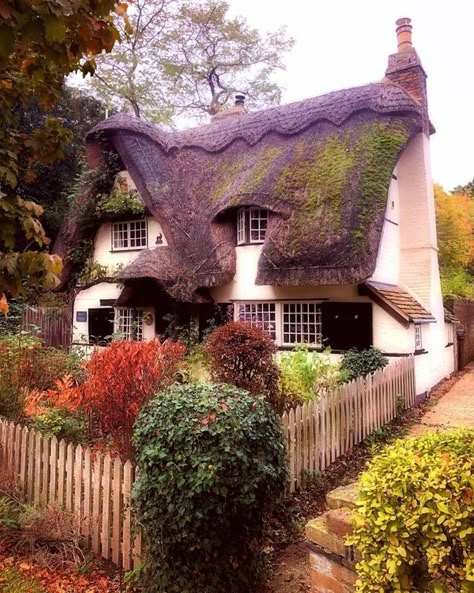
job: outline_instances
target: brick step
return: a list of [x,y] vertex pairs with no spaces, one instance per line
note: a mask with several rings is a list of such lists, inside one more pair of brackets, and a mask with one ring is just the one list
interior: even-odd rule
[[351,510],[342,507],[341,508],[330,510],[315,519],[308,522],[305,530],[307,539],[316,547],[326,552],[337,556],[343,559],[351,565],[358,560],[358,555],[356,550],[351,546],[344,545],[346,537],[352,533],[351,518]]

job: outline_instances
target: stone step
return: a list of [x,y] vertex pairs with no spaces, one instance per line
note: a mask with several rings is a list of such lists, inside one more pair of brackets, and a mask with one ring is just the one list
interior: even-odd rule
[[359,487],[358,482],[354,482],[346,486],[342,486],[332,491],[326,495],[326,503],[329,509],[335,509],[344,508],[353,509],[356,507],[356,503]]

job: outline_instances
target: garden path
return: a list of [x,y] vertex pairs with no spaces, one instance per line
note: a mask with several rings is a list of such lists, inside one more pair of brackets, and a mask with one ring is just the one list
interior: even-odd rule
[[415,436],[429,430],[433,431],[459,427],[469,427],[474,428],[474,361],[466,366],[465,373],[436,403],[421,419],[420,422],[414,425],[410,432],[410,436]]

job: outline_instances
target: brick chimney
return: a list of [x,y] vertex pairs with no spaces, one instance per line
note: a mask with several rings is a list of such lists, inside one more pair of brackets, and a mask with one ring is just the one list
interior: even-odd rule
[[220,111],[211,117],[211,121],[214,121],[242,115],[249,112],[245,106],[245,94],[235,94],[235,102],[233,107],[224,109]]
[[388,79],[404,88],[423,108],[424,118],[424,123],[423,130],[428,136],[430,132],[426,83],[427,76],[421,64],[421,61],[412,43],[412,27],[410,18],[400,18],[396,22],[397,45],[398,49],[397,53],[390,55],[388,59],[388,66],[385,74]]

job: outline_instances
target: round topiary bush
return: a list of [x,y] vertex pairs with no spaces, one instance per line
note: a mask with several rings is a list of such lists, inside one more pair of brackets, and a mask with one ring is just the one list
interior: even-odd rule
[[279,369],[274,357],[277,351],[277,347],[269,334],[261,329],[245,322],[230,322],[216,328],[208,337],[205,347],[205,351],[209,359],[211,376],[215,381],[234,385],[257,395],[263,395],[278,411],[279,407],[278,383],[279,377]]
[[354,533],[347,543],[355,544],[362,556],[356,568],[359,575],[356,593],[412,593],[428,591],[443,593],[450,591],[474,592],[474,430],[463,429],[445,433],[428,433],[420,437],[397,442],[373,459],[361,480],[358,504],[353,519]]
[[144,529],[148,560],[144,574],[146,593],[255,593],[264,575],[264,561],[262,552],[264,516],[283,492],[286,479],[286,453],[279,419],[262,397],[254,397],[245,391],[230,385],[197,383],[171,386],[143,408],[135,425],[134,441],[138,459],[139,475],[134,487],[134,503],[138,518]]

